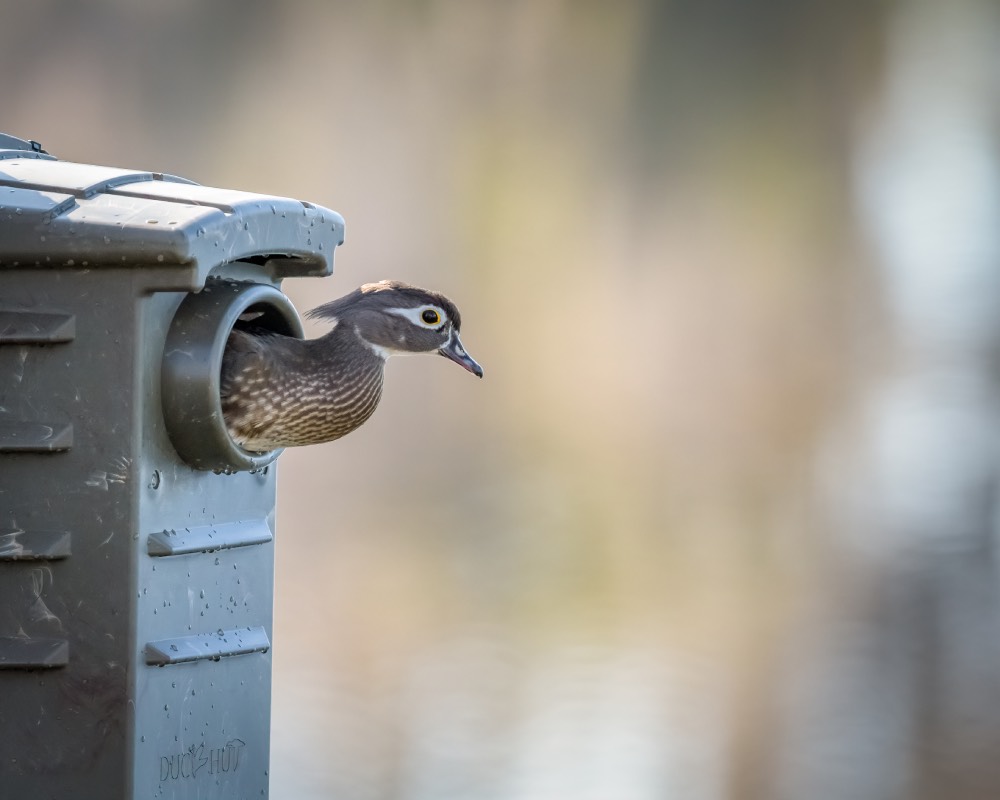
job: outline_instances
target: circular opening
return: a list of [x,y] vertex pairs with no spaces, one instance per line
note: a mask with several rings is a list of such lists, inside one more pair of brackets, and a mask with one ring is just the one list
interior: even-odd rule
[[167,335],[162,365],[162,403],[167,432],[177,452],[186,463],[198,469],[225,472],[256,470],[270,463],[280,454],[281,450],[258,453],[247,451],[235,443],[227,431],[221,408],[220,381],[222,358],[230,332],[235,327],[246,327],[302,338],[304,334],[298,314],[286,296],[270,285],[220,280],[211,280],[201,292],[187,295],[178,308]]

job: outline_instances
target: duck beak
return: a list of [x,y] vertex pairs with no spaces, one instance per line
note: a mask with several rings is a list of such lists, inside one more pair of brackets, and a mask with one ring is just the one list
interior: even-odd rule
[[452,330],[449,341],[437,351],[439,354],[448,358],[474,374],[480,378],[483,378],[483,369],[465,350],[456,331]]

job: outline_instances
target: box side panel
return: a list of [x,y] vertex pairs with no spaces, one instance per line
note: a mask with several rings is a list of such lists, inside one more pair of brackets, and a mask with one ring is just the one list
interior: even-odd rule
[[196,470],[179,461],[165,431],[160,403],[160,364],[168,325],[183,295],[158,292],[147,299],[142,317],[144,351],[137,389],[143,396],[142,429],[143,471],[140,477],[137,542],[131,567],[136,575],[136,635],[133,643],[135,711],[133,777],[136,798],[241,798],[266,796],[268,790],[274,537],[275,465],[259,473],[219,474]]
[[135,295],[132,276],[113,270],[97,276],[80,271],[52,272],[0,270],[0,698],[0,783],[6,796],[113,800],[127,796],[128,716],[133,546],[136,517],[137,437],[134,429]]

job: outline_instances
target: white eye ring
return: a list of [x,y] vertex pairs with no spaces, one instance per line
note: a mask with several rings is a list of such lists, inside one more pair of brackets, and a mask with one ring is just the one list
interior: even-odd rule
[[[393,308],[387,309],[389,312],[402,317],[419,327],[431,330],[439,330],[447,323],[448,319],[446,313],[441,307],[432,304],[428,304],[413,308]],[[423,317],[426,312],[432,312],[437,315],[437,321],[432,323],[427,322]]]

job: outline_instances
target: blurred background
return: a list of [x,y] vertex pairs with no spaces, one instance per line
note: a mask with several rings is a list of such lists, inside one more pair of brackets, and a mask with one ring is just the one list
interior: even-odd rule
[[482,383],[443,359],[398,359],[390,364],[382,407],[365,427],[334,444],[287,452],[280,458],[271,796],[304,800],[629,800],[977,798],[1000,796],[1000,581],[996,556],[1000,478],[1000,7],[994,2],[802,2],[798,0],[519,0],[479,4],[440,0],[171,2],[39,0],[19,5],[0,28],[0,131],[37,140],[61,159],[168,172],[211,185],[303,198],[343,213],[348,229],[333,278],[285,282],[301,311],[376,279],[397,277],[447,292],[463,309],[463,342],[487,370]]

